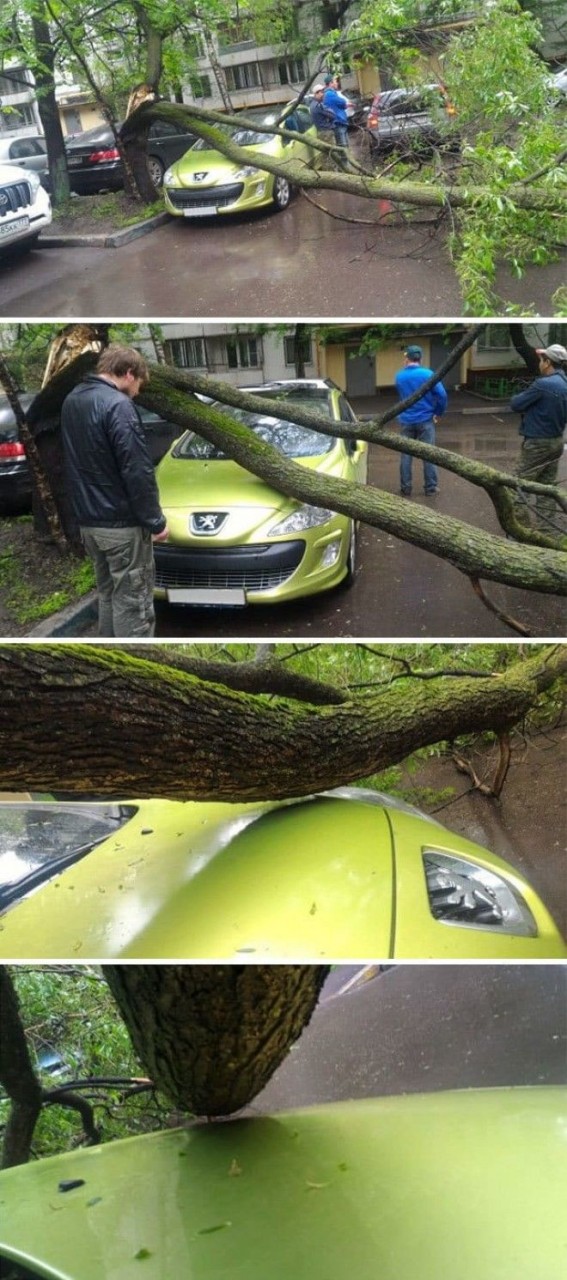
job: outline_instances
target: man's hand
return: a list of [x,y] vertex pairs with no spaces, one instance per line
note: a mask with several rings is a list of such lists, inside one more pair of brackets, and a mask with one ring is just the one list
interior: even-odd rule
[[169,530],[167,524],[164,529],[160,532],[152,535],[152,542],[163,542],[167,540],[169,536]]

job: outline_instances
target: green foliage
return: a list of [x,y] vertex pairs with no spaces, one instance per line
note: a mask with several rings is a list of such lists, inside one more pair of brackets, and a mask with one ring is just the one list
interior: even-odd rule
[[[12,972],[20,1004],[20,1009],[32,1058],[44,1089],[48,1090],[70,1080],[94,1076],[112,1076],[135,1077],[140,1075],[140,1067],[132,1052],[128,1035],[100,971],[95,966],[17,967]],[[164,1125],[167,1113],[146,1093],[127,1103],[121,1101],[121,1089],[112,1087],[106,1093],[95,1096],[95,1121],[104,1141],[128,1136]],[[33,1152],[36,1157],[51,1155],[73,1147],[80,1141],[81,1121],[76,1111],[54,1105],[43,1109],[34,1135]],[[38,1057],[45,1051],[53,1052],[61,1062],[55,1075],[39,1068]],[[5,1123],[9,1103],[0,1097],[0,1126]]]
[[0,557],[0,589],[4,607],[17,623],[24,626],[38,622],[80,598],[94,588],[94,573],[90,560],[77,560],[74,556],[63,557],[54,551],[43,581],[39,582],[36,574],[27,574],[27,542],[22,542],[18,532],[21,521],[4,519],[3,525],[2,553]]

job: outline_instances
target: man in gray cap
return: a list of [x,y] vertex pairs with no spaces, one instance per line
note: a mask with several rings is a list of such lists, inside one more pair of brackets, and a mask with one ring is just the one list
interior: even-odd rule
[[[527,389],[513,396],[510,402],[512,410],[521,413],[519,432],[522,437],[521,453],[516,470],[518,477],[537,481],[546,484],[554,484],[557,479],[559,463],[563,449],[563,435],[567,421],[567,349],[558,342],[537,351],[540,374]],[[544,531],[552,532],[558,509],[553,498],[538,494],[535,502],[536,524]],[[521,523],[530,526],[530,510],[520,487],[515,503],[516,516]]]

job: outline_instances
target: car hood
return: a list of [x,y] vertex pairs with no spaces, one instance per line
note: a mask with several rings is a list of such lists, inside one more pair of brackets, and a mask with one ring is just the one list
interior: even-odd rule
[[[167,508],[205,508],[212,505],[224,504],[233,507],[260,507],[278,510],[299,504],[295,501],[278,492],[270,484],[229,459],[199,460],[179,458],[169,454],[161,461],[157,474],[161,505]],[[291,460],[309,470],[323,474],[340,475],[342,471],[341,460],[337,446],[327,453],[313,457],[298,458]]]
[[391,952],[393,869],[391,833],[383,808],[377,803],[355,803],[340,795],[265,805],[238,805],[158,800],[130,802],[135,812],[115,833],[3,913],[1,922],[0,955],[29,959],[71,955],[77,958],[235,958],[257,955],[265,960],[352,956],[355,937],[357,954],[388,956]]
[[29,180],[29,171],[17,165],[11,164],[0,163],[0,184],[4,185]]
[[323,1274],[327,1280],[436,1280],[449,1275],[455,1280],[526,1280],[563,1275],[567,1240],[565,1208],[565,1137],[567,1122],[567,1089],[550,1087],[475,1090],[338,1103],[265,1117],[194,1126],[116,1142],[23,1165],[0,1173],[0,1250],[5,1257],[36,1268],[38,1275],[54,1280],[160,1280],[184,1275],[194,1280],[308,1280]]
[[245,164],[253,164],[256,154],[273,155],[277,147],[272,140],[263,144],[256,144],[248,146],[245,150],[250,153],[250,159],[245,161],[234,161],[217,150],[211,149],[204,150],[191,148],[174,166],[176,173],[184,185],[193,185],[195,173],[206,172],[217,176],[224,171],[233,175]]

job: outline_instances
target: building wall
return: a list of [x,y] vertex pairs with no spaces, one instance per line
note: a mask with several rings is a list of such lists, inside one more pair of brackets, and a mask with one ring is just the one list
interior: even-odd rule
[[[194,339],[203,341],[205,362],[193,368],[198,371],[223,380],[234,386],[245,387],[276,379],[294,378],[295,374],[294,366],[285,362],[285,333],[279,332],[258,334],[252,330],[248,333],[243,325],[235,326],[216,324],[190,324],[182,323],[162,325],[163,340],[166,344],[177,339]],[[258,364],[247,368],[241,364],[236,368],[229,368],[227,356],[227,341],[242,344],[247,351],[249,339],[256,344],[258,353]],[[306,377],[318,377],[317,347],[314,339],[312,345],[312,362],[306,366]],[[149,358],[155,358],[153,345],[150,339],[143,339],[138,345]],[[290,329],[288,336],[293,335]]]

